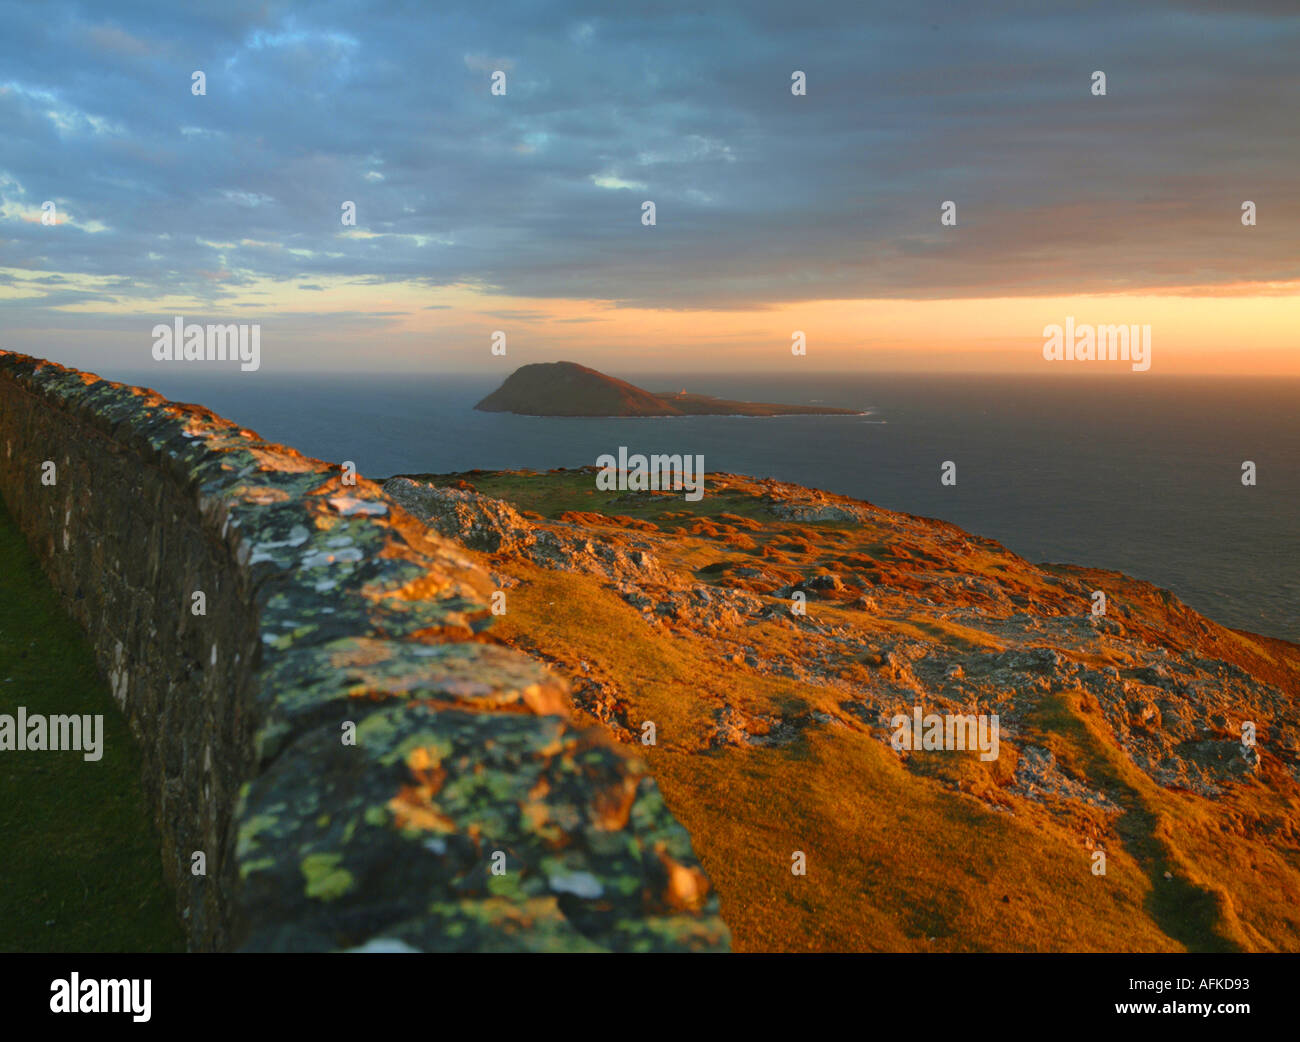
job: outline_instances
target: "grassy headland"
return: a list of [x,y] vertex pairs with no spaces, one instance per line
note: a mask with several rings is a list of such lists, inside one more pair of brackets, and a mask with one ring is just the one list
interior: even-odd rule
[[[573,681],[577,708],[641,751],[716,887],[737,950],[1014,951],[1300,951],[1300,787],[1295,762],[1300,647],[1216,626],[1153,586],[1114,573],[1030,563],[956,527],[790,486],[712,474],[709,494],[698,504],[668,493],[599,493],[590,471],[476,473],[415,477],[447,491],[424,501],[432,523],[477,547],[509,598],[494,631],[518,648],[543,656]],[[987,764],[971,753],[899,755],[888,743],[890,716],[915,705],[1001,715],[1001,755]],[[1243,757],[1239,727],[1246,718],[1260,725],[1260,758]],[[1110,593],[1109,616],[1092,618],[1088,593],[1101,587]],[[791,613],[793,590],[806,592],[807,615]],[[645,720],[656,725],[656,744],[640,744]],[[795,851],[806,856],[807,875],[790,872]]]

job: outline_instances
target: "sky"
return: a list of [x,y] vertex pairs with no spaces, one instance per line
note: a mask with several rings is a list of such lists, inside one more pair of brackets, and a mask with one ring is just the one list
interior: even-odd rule
[[[610,371],[1055,371],[1043,355],[1044,327],[1065,322],[1151,325],[1152,373],[1300,374],[1300,4],[1292,0],[1198,0],[924,3],[725,2],[369,3],[31,3],[0,3],[0,346],[111,375],[155,366],[154,325],[185,321],[260,325],[262,371],[481,372],[565,358]],[[493,332],[506,333],[506,356],[491,354]],[[805,334],[807,355],[791,354],[794,331]],[[1255,203],[1256,224],[1242,224],[1243,202]],[[1106,94],[1094,94],[1094,71],[1105,72]],[[793,73],[804,73],[806,94],[792,92]],[[940,223],[951,200],[956,224]]]

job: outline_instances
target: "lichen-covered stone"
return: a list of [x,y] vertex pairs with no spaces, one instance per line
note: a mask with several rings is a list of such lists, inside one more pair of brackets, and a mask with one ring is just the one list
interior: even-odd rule
[[[143,753],[146,788],[163,835],[163,858],[195,949],[320,950],[715,950],[729,941],[687,835],[668,811],[641,763],[567,720],[567,686],[538,662],[483,641],[492,582],[453,542],[426,528],[371,481],[344,484],[340,468],[270,443],[205,409],[22,355],[0,352],[0,489],[71,615],[84,627]],[[57,464],[57,484],[40,483],[44,460]],[[206,854],[207,876],[191,874],[193,852]],[[192,614],[194,592],[204,593],[207,614]]]
[[245,911],[251,918],[250,948],[289,951],[305,946],[356,947],[375,937],[397,939],[417,950],[455,951],[480,949],[647,950],[717,946],[726,940],[706,887],[694,888],[695,865],[685,831],[671,819],[642,768],[590,732],[573,731],[562,718],[468,711],[420,703],[377,708],[359,720],[357,748],[342,746],[328,724],[301,739],[269,768],[241,807],[237,857],[244,877]]

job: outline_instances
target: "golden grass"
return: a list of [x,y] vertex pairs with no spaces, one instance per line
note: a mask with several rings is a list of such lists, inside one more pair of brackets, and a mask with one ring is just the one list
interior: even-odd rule
[[[707,642],[670,626],[650,624],[599,578],[511,563],[509,571],[521,581],[495,631],[508,641],[616,681],[634,735],[645,719],[656,722],[658,745],[641,748],[671,810],[686,827],[717,893],[737,951],[1113,951],[1300,950],[1300,871],[1296,851],[1296,804],[1255,781],[1214,802],[1159,787],[1121,752],[1092,699],[1076,691],[1043,695],[1026,722],[1026,740],[1051,750],[1066,773],[1119,799],[1122,813],[1109,816],[1079,804],[1039,804],[1007,789],[1019,750],[1004,736],[1000,761],[985,765],[975,757],[915,759],[909,768],[865,722],[841,707],[856,676],[866,679],[866,666],[845,665],[838,687],[757,674],[730,657],[742,643],[769,659],[807,654],[817,639],[770,622],[748,624]],[[665,563],[685,575],[722,575],[722,562],[765,564],[762,551],[745,553],[710,535],[686,536],[710,510],[678,500],[618,506],[618,512],[653,520],[677,538],[655,549]],[[1003,642],[973,627],[926,617],[881,618],[823,601],[809,602],[810,614],[820,622],[951,644],[969,651],[1001,650]],[[808,727],[791,745],[709,745],[724,704],[746,715],[796,718],[816,709],[833,720]],[[534,480],[526,500],[556,516],[564,509],[602,510],[586,478],[564,493],[548,478]],[[1044,578],[1028,581],[1004,560],[980,559],[979,569],[1027,590],[1052,592]],[[758,537],[782,530],[791,565],[813,575],[812,563],[793,553],[805,530],[770,524]],[[754,504],[733,496],[708,505],[712,512],[748,517]],[[1107,874],[1092,874],[1092,843],[1105,846]],[[1247,825],[1285,838],[1277,847],[1245,833]],[[793,852],[806,855],[807,876],[791,874]],[[480,490],[505,496],[505,482],[483,482]],[[849,550],[879,558],[879,549],[857,542]],[[1124,663],[1101,653],[1094,664]]]

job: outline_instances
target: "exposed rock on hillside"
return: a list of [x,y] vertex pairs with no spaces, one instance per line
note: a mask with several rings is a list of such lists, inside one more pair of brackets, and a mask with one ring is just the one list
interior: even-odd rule
[[384,490],[416,516],[424,520],[442,534],[459,540],[467,546],[496,555],[513,556],[547,566],[602,576],[617,581],[648,581],[668,586],[672,580],[664,574],[644,542],[621,546],[591,536],[584,527],[567,523],[540,527],[528,521],[506,503],[465,489],[445,488],[400,477],[385,482]]
[[[1026,562],[999,545],[947,524],[780,482],[712,474],[705,501],[694,505],[669,492],[600,494],[588,469],[547,474],[474,472],[472,489],[459,477],[390,480],[385,490],[438,530],[482,551],[494,575],[511,582],[510,609],[501,632],[571,676],[578,705],[623,741],[644,743],[646,722],[656,725],[650,765],[719,889],[738,947],[801,945],[799,931],[819,931],[795,890],[766,874],[794,849],[816,848],[825,900],[862,929],[850,947],[907,947],[909,910],[888,905],[902,934],[883,942],[873,907],[897,899],[858,883],[867,847],[880,865],[897,856],[887,836],[853,831],[842,815],[877,799],[906,819],[911,802],[963,824],[957,850],[972,847],[970,871],[1022,874],[1031,862],[1047,878],[1078,880],[1042,890],[1037,902],[1073,902],[1055,924],[1037,919],[1044,947],[1300,949],[1300,907],[1269,892],[1300,896],[1300,647],[1226,629],[1190,610],[1168,591],[1114,572]],[[923,713],[999,720],[998,756],[894,747],[894,719]],[[980,922],[954,928],[948,947],[1025,947],[1027,936]],[[923,909],[938,899],[925,867],[898,865],[887,877]],[[1115,900],[1134,923],[1127,943],[1080,924],[1113,915]],[[953,841],[937,822],[912,838],[941,862],[953,856]],[[985,850],[973,828],[1016,835]],[[774,903],[769,913],[747,902],[756,886]],[[1105,616],[1091,614],[1094,589],[1108,596]],[[1110,858],[1107,878],[1091,871],[1098,850]],[[815,777],[817,800],[798,797]],[[877,787],[909,792],[906,805]],[[1137,899],[1148,887],[1171,896]],[[942,801],[972,801],[978,813]]]

